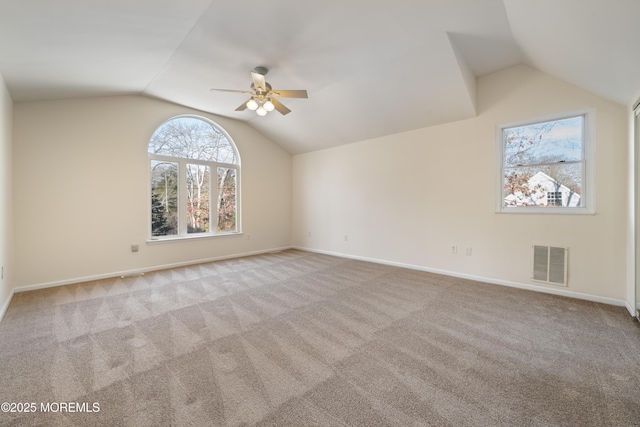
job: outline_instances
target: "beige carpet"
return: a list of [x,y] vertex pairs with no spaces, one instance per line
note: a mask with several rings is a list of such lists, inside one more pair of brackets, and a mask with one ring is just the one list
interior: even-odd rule
[[[221,425],[308,426],[640,426],[640,327],[622,308],[294,250],[284,252],[161,271],[140,277],[112,279],[16,294],[0,326],[0,402],[35,403],[36,413],[0,413],[0,425],[210,426]],[[87,412],[96,402],[100,412]]]

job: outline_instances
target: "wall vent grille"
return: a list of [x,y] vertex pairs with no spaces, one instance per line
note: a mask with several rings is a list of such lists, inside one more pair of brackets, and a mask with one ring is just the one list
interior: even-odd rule
[[567,285],[567,266],[568,248],[564,248],[548,246],[533,246],[533,280],[557,285]]

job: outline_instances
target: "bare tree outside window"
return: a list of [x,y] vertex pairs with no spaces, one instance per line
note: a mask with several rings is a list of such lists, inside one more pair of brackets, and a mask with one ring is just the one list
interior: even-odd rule
[[237,164],[236,153],[232,143],[224,133],[210,123],[201,119],[188,117],[180,117],[164,123],[153,135],[149,144],[149,152],[156,154],[187,159],[208,161],[222,163]]
[[[191,164],[187,164],[187,210],[188,220],[187,229],[188,233],[207,233],[210,229],[209,225],[210,219],[209,194],[210,188],[209,184],[210,174],[210,167],[205,165]],[[219,198],[223,195],[219,194]]]

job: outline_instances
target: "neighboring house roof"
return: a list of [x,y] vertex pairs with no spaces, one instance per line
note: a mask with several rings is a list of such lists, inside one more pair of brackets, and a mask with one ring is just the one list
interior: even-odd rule
[[542,171],[539,171],[528,180],[527,185],[531,191],[531,195],[527,196],[519,192],[508,195],[504,200],[510,205],[528,205],[533,204],[546,206],[548,201],[547,197],[549,192],[558,192],[562,193],[562,205],[573,207],[580,206],[581,195],[577,193]]

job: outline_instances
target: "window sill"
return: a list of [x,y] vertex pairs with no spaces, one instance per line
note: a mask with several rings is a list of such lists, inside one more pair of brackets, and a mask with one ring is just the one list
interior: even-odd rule
[[197,234],[186,236],[176,236],[156,238],[147,240],[146,243],[152,245],[157,244],[177,242],[187,241],[191,240],[212,239],[241,236],[244,234],[241,232],[228,232],[230,233],[218,234]]
[[595,215],[596,213],[594,210],[586,208],[565,208],[543,207],[511,207],[513,208],[504,207],[496,210],[495,212],[499,214],[527,214],[550,215]]

